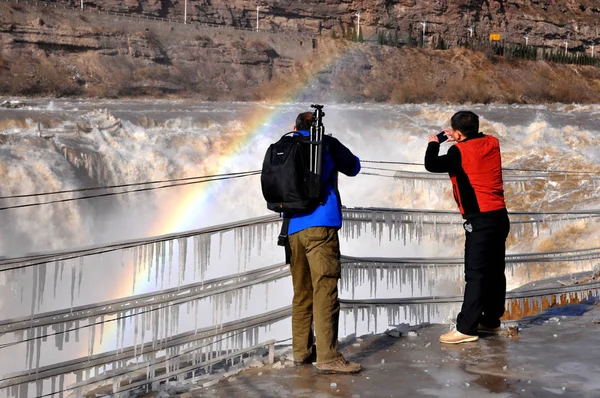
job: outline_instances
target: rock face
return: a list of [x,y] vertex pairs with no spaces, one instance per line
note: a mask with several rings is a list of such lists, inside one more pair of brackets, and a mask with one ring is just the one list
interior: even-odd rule
[[[80,1],[59,1],[45,5],[0,2],[0,94],[111,97],[146,96],[191,96],[205,100],[281,100],[302,99],[336,101],[449,102],[575,102],[600,102],[600,69],[504,59],[458,48],[446,51],[381,46],[372,41],[360,45],[340,38],[352,30],[357,2],[275,1],[260,8],[261,30],[264,25],[279,33],[235,29],[231,27],[256,27],[256,7],[254,2],[187,1],[189,24],[172,22],[183,17],[185,1],[111,1],[105,0],[85,1],[83,12],[75,8]],[[599,12],[589,2],[517,1],[433,1],[425,3],[406,0],[396,2],[362,1],[361,28],[366,39],[382,34],[394,34],[402,41],[417,37],[417,21],[427,18],[426,38],[441,36],[449,43],[464,40],[465,28],[472,22],[476,32],[495,32],[502,27],[507,31],[530,31],[529,44],[539,39],[562,42],[562,35],[578,36],[581,43],[592,37],[590,20]],[[144,19],[139,15],[171,19],[171,23]]]
[[[300,2],[289,0],[262,1],[259,10],[259,27],[263,29],[296,31],[344,36],[348,29],[356,29],[358,24],[356,13],[360,10],[360,23],[365,39],[374,39],[380,32],[388,35],[397,34],[401,40],[420,37],[422,33],[422,22],[426,21],[426,37],[441,36],[450,43],[467,38],[471,27],[475,37],[487,39],[490,33],[500,33],[503,39],[516,43],[524,43],[524,35],[529,34],[528,44],[552,47],[561,46],[566,39],[570,42],[569,48],[581,50],[597,41],[600,45],[598,26],[600,19],[600,4],[595,0],[442,0],[423,1],[409,0],[353,0],[331,1],[308,0]],[[183,19],[186,12],[189,21],[250,28],[256,28],[257,2],[253,0],[212,1],[208,0],[128,0],[124,1],[108,0],[85,1],[86,7],[97,9],[141,14],[159,17]],[[57,0],[56,3],[78,7],[79,0]]]
[[57,95],[72,95],[123,96],[163,94],[184,92],[199,93],[206,99],[247,99],[259,96],[252,88],[279,75],[294,76],[295,61],[312,53],[316,44],[310,37],[285,35],[276,36],[265,33],[150,21],[100,14],[86,13],[50,8],[28,8],[14,4],[0,4],[0,91],[7,93],[40,94],[56,91]]

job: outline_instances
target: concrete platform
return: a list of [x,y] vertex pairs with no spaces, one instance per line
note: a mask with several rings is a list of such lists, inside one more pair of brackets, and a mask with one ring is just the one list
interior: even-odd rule
[[356,375],[320,375],[313,366],[281,367],[282,363],[244,371],[209,387],[192,389],[181,396],[226,398],[325,397],[460,397],[470,398],[493,397],[600,397],[600,307],[596,304],[578,304],[564,307],[551,308],[538,315],[526,319],[517,337],[483,337],[477,342],[453,346],[440,344],[437,337],[448,330],[447,325],[428,325],[417,330],[417,336],[396,338],[385,334],[367,336],[347,344],[342,351],[347,359],[360,362],[364,370]]

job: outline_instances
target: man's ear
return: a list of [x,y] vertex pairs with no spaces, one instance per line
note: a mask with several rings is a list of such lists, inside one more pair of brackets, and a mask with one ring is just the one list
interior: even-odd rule
[[297,131],[297,129],[295,125],[293,128],[293,131]]

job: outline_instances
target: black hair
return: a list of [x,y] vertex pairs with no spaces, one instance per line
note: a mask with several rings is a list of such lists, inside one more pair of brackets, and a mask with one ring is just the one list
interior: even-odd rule
[[296,119],[295,126],[297,130],[309,130],[311,127],[313,119],[313,114],[310,112],[303,112],[298,115]]
[[451,125],[452,129],[457,130],[467,137],[469,137],[477,135],[479,131],[479,120],[478,116],[474,113],[470,111],[459,111],[452,116],[451,121]]

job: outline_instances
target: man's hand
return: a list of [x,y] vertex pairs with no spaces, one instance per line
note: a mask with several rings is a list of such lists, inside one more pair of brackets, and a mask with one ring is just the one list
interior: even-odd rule
[[[447,141],[449,142],[453,142],[457,141],[457,135],[455,131],[451,128],[447,128],[442,130],[442,131],[448,139]],[[435,135],[430,136],[428,140],[428,142],[438,142],[439,144],[439,140],[436,133]]]
[[448,138],[447,142],[453,142],[457,141],[457,132],[451,128],[446,128],[442,130]]
[[436,142],[439,143],[439,141],[437,137],[437,134],[433,134],[435,135],[431,135],[428,140],[428,143],[432,142]]

